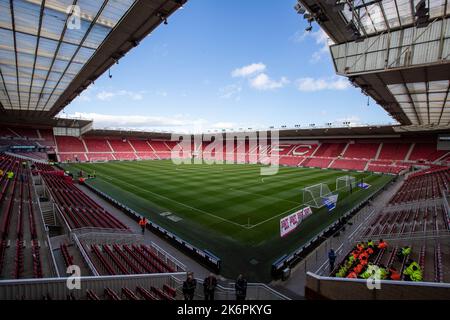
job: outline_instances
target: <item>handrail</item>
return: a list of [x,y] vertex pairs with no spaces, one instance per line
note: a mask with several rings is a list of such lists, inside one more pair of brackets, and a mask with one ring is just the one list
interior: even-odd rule
[[186,265],[181,262],[170,254],[155,243],[152,241],[150,244],[150,246],[154,247],[157,251],[162,253],[165,256],[166,260],[168,259],[172,262],[181,270],[186,271],[187,269]]
[[99,276],[99,274],[97,270],[94,265],[90,259],[89,255],[88,255],[83,246],[80,242],[76,234],[72,234],[72,238],[74,241],[80,252],[82,256],[84,261],[85,261],[93,275],[95,276]]
[[[37,192],[35,182],[32,174],[30,174],[30,182],[32,185],[33,191],[34,189],[35,198],[37,201],[38,206],[39,210],[39,214],[42,225],[46,234],[47,241],[51,258],[53,263],[53,268],[56,273],[57,277],[61,277],[57,266],[56,260],[54,256],[53,249],[50,239],[48,227],[46,226],[43,215],[41,206]],[[43,181],[42,177],[40,177],[42,182]]]

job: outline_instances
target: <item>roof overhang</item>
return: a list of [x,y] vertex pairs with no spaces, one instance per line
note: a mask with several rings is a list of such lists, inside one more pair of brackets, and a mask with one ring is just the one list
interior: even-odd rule
[[[130,50],[184,4],[187,0],[103,0],[99,1],[81,0],[0,0],[0,9],[2,13],[0,17],[0,110],[3,114],[20,112],[28,117],[45,119],[56,115],[112,65],[117,62]],[[78,16],[80,25],[71,28],[71,24]],[[77,16],[77,8],[71,5],[78,5],[80,10]]]
[[339,75],[348,77],[354,86],[361,88],[363,93],[370,96],[390,114],[398,122],[403,125],[436,126],[450,126],[450,1],[431,0],[427,1],[393,0],[339,0],[335,1],[323,0],[316,1],[300,0],[309,13],[331,38],[335,42],[330,49],[336,71]]

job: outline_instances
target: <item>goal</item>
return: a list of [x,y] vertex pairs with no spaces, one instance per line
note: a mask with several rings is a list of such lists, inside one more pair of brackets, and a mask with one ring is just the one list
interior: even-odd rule
[[338,177],[336,180],[336,191],[341,190],[347,188],[355,188],[356,186],[356,178],[352,176],[346,175],[347,176]]
[[309,186],[302,189],[303,199],[303,203],[304,205],[316,208],[320,208],[324,206],[324,199],[331,195],[332,195],[332,193],[328,185],[323,183],[322,183],[314,185],[310,186]]

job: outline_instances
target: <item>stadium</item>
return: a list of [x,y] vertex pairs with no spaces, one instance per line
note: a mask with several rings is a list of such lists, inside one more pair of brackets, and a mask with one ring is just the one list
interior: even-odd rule
[[[212,297],[218,300],[331,300],[450,299],[450,2],[443,0],[308,1],[280,1],[281,11],[307,30],[299,41],[307,41],[297,51],[306,50],[313,27],[327,37],[325,52],[336,75],[342,79],[333,87],[357,90],[356,96],[373,101],[377,112],[386,112],[391,124],[357,123],[347,120],[325,122],[316,113],[314,123],[271,126],[238,125],[233,128],[185,128],[162,130],[150,124],[143,130],[126,123],[123,127],[98,126],[98,120],[67,115],[64,110],[77,110],[81,100],[94,110],[96,102],[85,95],[102,80],[125,86],[127,79],[114,75],[133,61],[139,63],[128,70],[135,78],[157,76],[176,85],[177,73],[148,70],[134,54],[154,40],[154,34],[175,24],[189,14],[202,5],[183,0],[0,0],[0,300],[204,300]],[[233,71],[232,78],[242,82],[220,95],[226,103],[240,103],[244,82],[262,91],[275,91],[291,82],[287,79],[269,80],[265,65],[255,64]],[[122,90],[99,96],[113,106],[114,100],[129,96],[138,102],[143,94]],[[133,104],[123,104],[122,114],[134,115]],[[188,93],[176,99],[177,104],[188,104]],[[303,111],[299,109],[285,118],[301,118]],[[235,110],[232,117],[245,117],[244,110]],[[312,110],[323,107],[306,100]],[[337,95],[327,102],[343,103]],[[150,113],[157,116],[161,110],[151,107]],[[280,106],[272,105],[273,117]],[[317,100],[322,94],[310,90]],[[161,99],[168,94],[157,92]]]

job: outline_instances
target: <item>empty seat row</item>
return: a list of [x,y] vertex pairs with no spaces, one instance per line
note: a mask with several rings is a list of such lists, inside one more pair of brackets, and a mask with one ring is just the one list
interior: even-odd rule
[[69,180],[56,172],[50,173],[46,172],[41,174],[49,191],[59,207],[70,228],[74,229],[86,227],[91,227],[107,229],[119,229],[128,230],[128,227],[95,202],[92,199],[79,189]]
[[90,245],[85,245],[89,252],[96,268],[98,272],[105,275],[128,274],[166,273],[169,272],[175,272],[174,268],[164,261],[147,246],[145,245],[121,245],[115,244],[111,245],[103,244],[104,245],[94,244]]
[[404,183],[399,191],[393,197],[390,202],[391,205],[416,201],[439,198],[442,197],[443,190],[448,190],[450,183],[450,168],[439,168],[420,173],[411,175]]
[[176,297],[176,290],[165,284],[162,289],[152,286],[150,287],[150,291],[141,286],[137,286],[134,291],[126,287],[124,287],[120,290],[120,294],[109,288],[105,288],[102,297],[101,297],[92,290],[86,290],[86,298],[89,300],[93,300],[95,301],[104,299],[105,300],[146,300],[150,301],[155,300],[174,300]]

